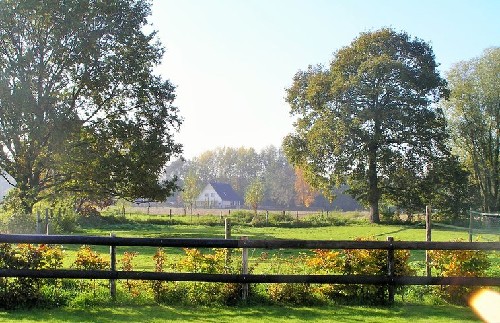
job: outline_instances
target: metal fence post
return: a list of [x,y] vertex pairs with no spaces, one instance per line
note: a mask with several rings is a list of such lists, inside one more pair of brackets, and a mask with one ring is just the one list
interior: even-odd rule
[[49,210],[47,207],[45,210],[45,227],[46,235],[49,235]]

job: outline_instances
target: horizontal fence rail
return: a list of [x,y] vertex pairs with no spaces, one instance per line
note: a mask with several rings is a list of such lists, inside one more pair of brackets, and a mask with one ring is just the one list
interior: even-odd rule
[[73,270],[42,270],[20,269],[0,269],[0,277],[58,278],[81,279],[116,279],[182,281],[218,282],[231,283],[306,283],[329,284],[362,284],[385,285],[451,285],[474,286],[500,286],[500,277],[435,277],[413,276],[393,276],[341,275],[283,275],[249,274],[245,275],[233,274],[176,273],[159,272],[125,271]]

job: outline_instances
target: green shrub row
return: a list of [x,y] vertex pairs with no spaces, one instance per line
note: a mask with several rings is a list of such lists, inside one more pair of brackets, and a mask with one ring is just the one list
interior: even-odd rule
[[[383,250],[317,250],[292,256],[284,256],[279,253],[271,256],[263,252],[248,271],[252,273],[257,265],[267,266],[267,271],[271,274],[331,274],[354,275],[385,275],[387,271],[387,252]],[[7,309],[38,306],[49,307],[78,302],[82,304],[92,303],[99,298],[99,291],[108,288],[108,280],[85,280],[14,278],[0,277],[0,307]],[[386,285],[281,283],[279,284],[253,284],[248,287],[248,301],[256,300],[278,304],[318,304],[324,302],[333,302],[343,304],[385,304],[388,298]],[[150,297],[159,303],[190,305],[231,305],[241,302],[244,285],[234,283],[184,282],[121,280],[119,284],[120,292],[132,298],[145,298]],[[164,250],[159,248],[153,258],[156,272],[226,273],[231,274],[241,273],[241,251],[224,249],[205,250],[185,248],[183,257],[171,262]],[[63,253],[60,246],[20,244],[0,244],[0,268],[15,269],[56,269],[62,267]],[[432,265],[438,276],[484,276],[490,265],[487,255],[484,251],[431,251]],[[88,246],[81,246],[71,267],[83,270],[108,270],[110,264]],[[451,286],[427,287],[427,291],[451,303],[463,304],[467,295],[473,291],[473,287]],[[415,275],[415,270],[409,265],[410,253],[404,250],[396,250],[395,274],[400,276]],[[125,252],[119,262],[120,270],[129,271],[134,270],[134,260],[137,252]],[[404,295],[407,288],[397,287],[396,294]]]

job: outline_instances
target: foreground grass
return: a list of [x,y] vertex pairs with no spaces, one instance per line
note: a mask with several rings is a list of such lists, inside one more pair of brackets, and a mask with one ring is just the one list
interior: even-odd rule
[[421,322],[481,322],[469,308],[453,306],[413,305],[404,305],[389,307],[337,306],[315,307],[254,306],[244,307],[176,307],[155,305],[145,306],[136,306],[125,305],[109,306],[86,308],[66,308],[47,310],[39,309],[28,311],[0,312],[0,322],[51,322],[55,323],[72,322],[209,322],[285,322],[393,322],[400,322],[404,321]]

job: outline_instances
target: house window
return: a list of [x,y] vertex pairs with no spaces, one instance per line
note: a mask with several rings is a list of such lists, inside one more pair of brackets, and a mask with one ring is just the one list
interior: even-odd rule
[[209,196],[208,193],[205,193],[205,197],[208,197]]
[[210,196],[213,197],[214,197],[214,193],[210,193]]

